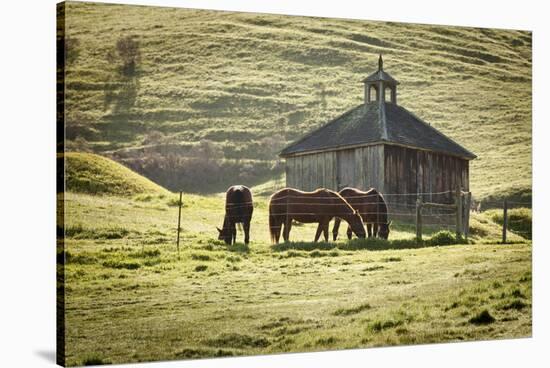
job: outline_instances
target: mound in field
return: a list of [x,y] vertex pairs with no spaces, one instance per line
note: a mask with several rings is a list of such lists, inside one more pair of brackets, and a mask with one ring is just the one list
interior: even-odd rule
[[[110,159],[95,154],[71,152],[65,154],[66,161],[65,172],[66,190],[72,192],[95,194],[101,194],[122,195],[127,196],[146,193],[151,194],[169,194],[167,190],[124,166]],[[58,155],[59,161],[62,155]]]

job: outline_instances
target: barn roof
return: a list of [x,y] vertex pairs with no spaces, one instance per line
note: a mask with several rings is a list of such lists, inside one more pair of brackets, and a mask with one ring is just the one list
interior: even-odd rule
[[358,145],[379,143],[403,145],[409,147],[428,150],[456,156],[470,160],[476,158],[475,155],[404,108],[394,103],[373,101],[369,103],[359,105],[321,127],[313,131],[287,147],[280,152],[281,158],[311,151],[328,151]]
[[372,82],[383,81],[388,83],[389,84],[397,85],[400,83],[390,75],[383,70],[379,70],[373,73],[363,80],[364,84],[366,82]]

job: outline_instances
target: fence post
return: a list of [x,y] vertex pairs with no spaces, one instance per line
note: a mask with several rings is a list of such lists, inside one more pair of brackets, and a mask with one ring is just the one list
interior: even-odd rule
[[461,237],[463,229],[462,222],[463,217],[462,216],[462,192],[460,187],[459,186],[456,190],[455,196],[456,212],[456,236],[457,240]]
[[465,211],[465,216],[464,231],[465,239],[468,240],[469,234],[469,220],[470,216],[471,198],[471,193],[469,190],[467,194],[466,192],[466,202],[464,207],[466,212]]
[[180,232],[181,230],[180,223],[181,225],[180,219],[181,221],[181,216],[182,198],[182,193],[180,190],[179,194],[179,198],[178,207],[179,207],[178,214],[177,236],[177,251],[179,255]]
[[416,239],[417,243],[423,242],[422,241],[422,213],[421,215],[422,207],[422,201],[420,196],[417,197],[416,206]]
[[502,239],[502,243],[505,244],[507,240],[507,227],[508,223],[507,214],[507,199],[504,200],[503,217],[503,226]]

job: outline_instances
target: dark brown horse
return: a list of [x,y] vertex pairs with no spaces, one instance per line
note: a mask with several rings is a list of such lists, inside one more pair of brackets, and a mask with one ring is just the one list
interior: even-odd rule
[[293,220],[304,223],[313,223],[318,222],[318,226],[314,241],[317,242],[322,232],[324,233],[325,241],[328,241],[328,226],[331,219],[337,216],[348,222],[352,230],[359,237],[365,238],[366,234],[362,220],[358,212],[354,210],[346,200],[336,192],[326,189],[318,189],[312,192],[304,192],[296,189],[286,188],[278,191],[271,196],[269,207],[269,223],[271,238],[272,242],[278,243],[280,236],[282,227],[284,224],[283,237],[284,241],[288,241]]
[[249,234],[250,226],[253,210],[253,201],[251,192],[248,187],[241,185],[236,185],[229,188],[226,193],[226,199],[225,216],[222,229],[217,228],[219,235],[218,240],[224,240],[226,244],[231,244],[236,242],[236,224],[241,222],[245,235],[244,243],[249,244]]
[[[352,207],[359,212],[363,220],[367,225],[368,237],[379,237],[384,239],[388,239],[391,222],[388,222],[388,208],[383,196],[376,189],[372,188],[365,192],[358,189],[348,187],[340,190],[339,194],[345,198]],[[333,230],[333,240],[337,240],[339,226],[341,221],[339,218],[336,218]],[[347,234],[349,240],[352,236],[352,230],[348,226]]]

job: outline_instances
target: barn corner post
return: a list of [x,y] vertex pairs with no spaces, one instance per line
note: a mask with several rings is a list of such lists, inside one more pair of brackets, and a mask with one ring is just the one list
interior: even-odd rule
[[456,237],[457,241],[461,239],[462,235],[463,227],[462,223],[463,217],[463,208],[462,193],[462,189],[461,187],[457,187],[455,194],[456,216]]
[[416,242],[421,244],[422,240],[422,213],[421,215],[422,209],[422,200],[419,194],[416,201]]
[[469,223],[470,217],[471,201],[472,193],[469,191],[465,193],[465,197],[464,212],[465,210],[464,217],[464,232],[465,240],[468,241],[469,233]]
[[179,257],[179,246],[180,240],[181,222],[181,218],[182,198],[182,191],[180,191],[179,194],[178,209],[178,215],[177,234],[177,241],[176,241],[178,257]]

